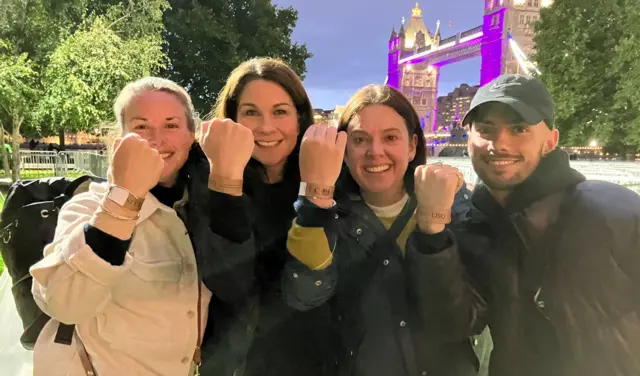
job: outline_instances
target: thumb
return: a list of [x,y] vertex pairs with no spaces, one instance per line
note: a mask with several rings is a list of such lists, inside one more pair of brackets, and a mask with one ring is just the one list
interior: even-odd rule
[[344,131],[340,131],[342,132],[339,132],[336,138],[336,146],[341,155],[344,155],[346,147],[347,139],[347,133]]
[[115,139],[113,144],[112,151],[113,152],[115,152],[119,147],[122,142],[123,138],[118,138],[116,139]]
[[200,143],[202,144],[203,142],[206,138],[209,132],[211,124],[211,121],[206,121],[201,124],[201,126]]

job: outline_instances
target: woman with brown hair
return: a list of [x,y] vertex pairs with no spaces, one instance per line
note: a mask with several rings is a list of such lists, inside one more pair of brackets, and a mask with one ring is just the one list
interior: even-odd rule
[[239,242],[252,241],[256,247],[255,288],[250,298],[242,304],[231,307],[218,301],[214,290],[210,308],[210,319],[205,338],[203,366],[200,372],[204,375],[289,375],[293,376],[332,374],[328,369],[334,363],[327,344],[328,334],[324,331],[323,322],[328,322],[328,308],[323,307],[309,312],[299,312],[286,306],[281,296],[280,278],[287,256],[286,246],[287,232],[295,215],[293,205],[297,197],[300,180],[298,153],[302,136],[313,121],[312,106],[300,79],[291,68],[281,61],[269,58],[258,58],[244,62],[232,72],[213,110],[213,117],[239,123],[252,131],[254,138],[253,154],[246,166],[235,166],[222,173],[231,186],[241,187],[236,196],[223,194],[214,204],[220,209],[219,221],[226,223],[226,238]]
[[[360,90],[348,102],[336,129],[310,129],[303,140],[300,158],[303,183],[314,188],[305,191],[296,204],[297,216],[289,234],[288,248],[294,259],[288,264],[284,277],[286,300],[292,306],[303,311],[326,304],[332,308],[335,330],[340,334],[338,362],[339,375],[385,376],[422,375],[464,376],[477,374],[477,361],[469,341],[461,343],[442,343],[432,334],[426,332],[411,308],[411,288],[405,281],[405,246],[410,235],[424,219],[414,192],[414,174],[426,161],[424,137],[417,114],[408,100],[399,92],[387,86],[371,85]],[[468,208],[468,191],[464,188],[458,191],[453,218]],[[339,178],[344,141],[346,137],[345,165]],[[336,189],[335,202],[332,193],[335,184]]]

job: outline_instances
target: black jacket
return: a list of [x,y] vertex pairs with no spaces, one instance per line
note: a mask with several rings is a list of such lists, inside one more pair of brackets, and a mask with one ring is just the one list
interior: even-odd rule
[[[431,297],[431,305],[419,304],[422,320],[446,340],[462,339],[489,324],[494,344],[489,375],[610,376],[640,375],[640,196],[630,190],[611,183],[584,180],[583,176],[570,168],[567,154],[558,150],[543,158],[537,170],[513,192],[504,208],[497,204],[484,186],[478,187],[473,196],[474,207],[468,220],[462,225],[438,235],[413,234],[408,243],[407,257],[415,267],[410,270],[411,286],[417,287],[417,294]],[[444,247],[433,244],[445,237]]]
[[290,183],[252,185],[248,183],[242,198],[219,194],[211,201],[211,208],[217,215],[217,221],[214,225],[224,244],[235,243],[228,252],[247,243],[253,251],[238,254],[236,260],[240,265],[255,258],[250,274],[241,281],[237,280],[240,275],[230,275],[229,283],[238,283],[243,289],[247,282],[251,282],[250,295],[232,305],[216,298],[216,291],[212,299],[203,349],[203,364],[199,372],[204,376],[266,376],[333,375],[326,370],[333,362],[333,357],[325,352],[330,351],[328,334],[324,329],[328,320],[328,309],[320,309],[307,312],[299,312],[285,305],[280,289],[280,278],[287,256],[286,244],[287,234],[294,216],[293,203],[297,195],[298,183]]
[[[347,200],[339,200],[334,210],[322,210],[305,199],[299,199],[297,224],[317,227],[323,223],[334,257],[332,264],[324,270],[313,270],[296,260],[289,261],[283,280],[285,296],[289,305],[301,310],[307,310],[314,307],[331,307],[332,319],[332,329],[337,335],[337,375],[377,376],[416,376],[421,375],[464,376],[477,374],[478,362],[469,339],[446,343],[435,340],[421,324],[407,298],[408,288],[405,276],[406,261],[395,239],[384,245],[381,259],[374,255],[374,243],[388,231],[358,194]],[[454,213],[464,212],[469,205],[469,192],[464,188],[457,194]]]

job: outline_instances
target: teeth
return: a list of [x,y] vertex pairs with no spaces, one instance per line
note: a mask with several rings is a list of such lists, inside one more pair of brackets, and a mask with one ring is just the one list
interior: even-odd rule
[[256,142],[259,146],[266,147],[272,147],[277,145],[280,141],[256,141]]
[[366,171],[372,173],[377,173],[387,171],[390,167],[390,165],[381,165],[383,166],[370,167],[366,168]]
[[493,165],[498,165],[500,166],[505,165],[509,165],[514,164],[517,162],[514,160],[493,160],[489,162],[489,163]]
[[171,154],[172,153],[161,153],[160,155],[162,159],[164,159],[168,158]]

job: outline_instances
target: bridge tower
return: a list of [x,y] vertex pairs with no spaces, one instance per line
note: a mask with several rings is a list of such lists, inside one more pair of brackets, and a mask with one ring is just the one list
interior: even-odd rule
[[440,68],[426,62],[408,63],[400,63],[403,55],[415,53],[426,48],[437,48],[440,42],[440,26],[438,21],[436,32],[432,34],[426,26],[422,17],[422,10],[417,2],[412,12],[412,16],[407,24],[403,17],[401,27],[398,33],[393,28],[389,42],[388,61],[387,84],[400,90],[413,105],[421,119],[423,125],[434,123],[436,118],[437,88]]
[[531,56],[534,52],[533,36],[534,32],[533,23],[539,19],[539,9],[551,4],[552,0],[484,0],[485,4],[483,23],[483,40],[481,49],[482,63],[480,85],[485,84],[501,74],[512,73],[524,73],[516,55],[510,45],[510,38],[512,38],[526,56]]

